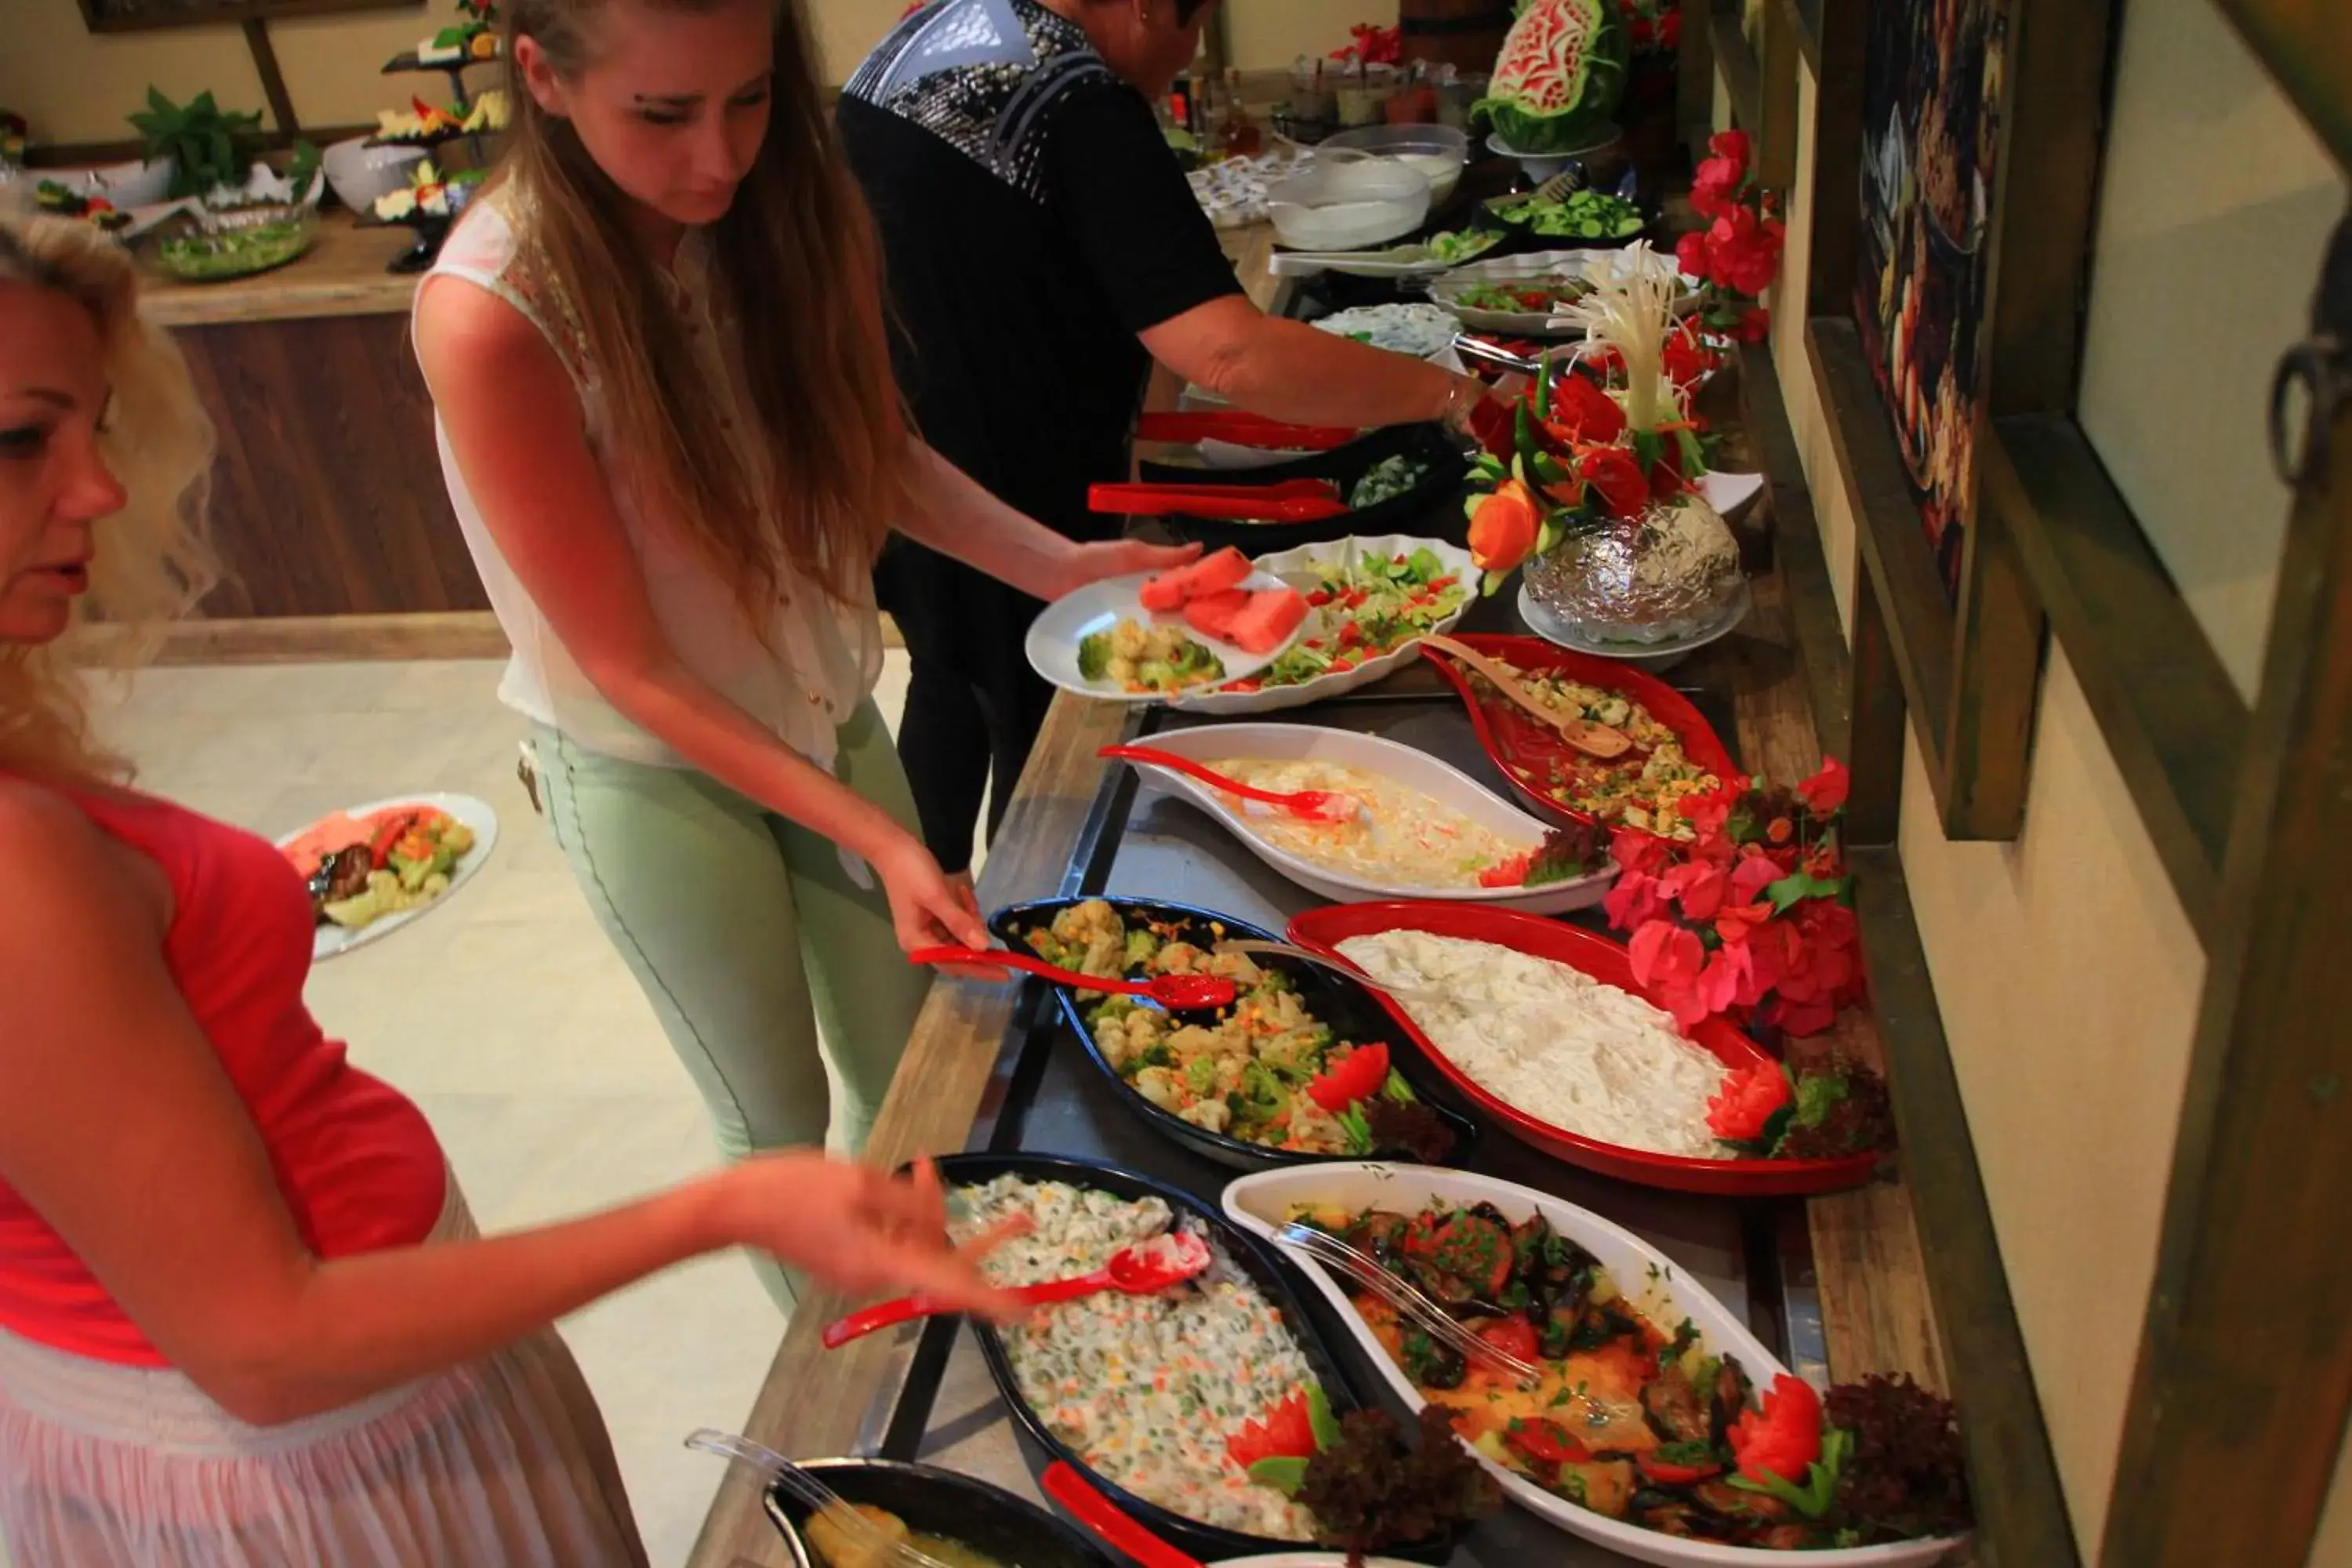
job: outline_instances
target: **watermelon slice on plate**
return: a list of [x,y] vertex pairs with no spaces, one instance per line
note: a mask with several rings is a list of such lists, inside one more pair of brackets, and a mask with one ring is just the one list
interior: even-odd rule
[[1588,147],[1595,132],[1612,122],[1622,97],[1631,61],[1631,37],[1615,0],[1525,0],[1497,60],[1489,90],[1474,107],[1512,150],[1522,154],[1570,153]]

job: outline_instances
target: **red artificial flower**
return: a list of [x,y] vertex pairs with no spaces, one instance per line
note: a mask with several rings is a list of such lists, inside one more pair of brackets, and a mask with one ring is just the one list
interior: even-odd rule
[[1659,48],[1663,51],[1678,50],[1682,18],[1678,6],[1663,14],[1659,18],[1655,36]]
[[1707,1124],[1717,1137],[1727,1142],[1743,1142],[1759,1140],[1771,1118],[1792,1099],[1787,1075],[1777,1061],[1764,1060],[1727,1072],[1720,1090],[1708,1102]]
[[1790,1038],[1804,1038],[1825,1032],[1835,1022],[1836,1009],[1826,1001],[1816,1000],[1801,1004],[1792,1004],[1783,995],[1776,995],[1772,1004],[1762,1015],[1763,1021],[1780,1029]]
[[1627,870],[1603,897],[1603,910],[1612,929],[1630,931],[1652,921],[1669,916],[1671,912],[1658,879],[1640,871]]
[[1633,18],[1629,31],[1632,46],[1637,50],[1646,47],[1653,40],[1654,34],[1654,25],[1649,18],[1637,16]]
[[[1725,944],[1710,953],[1696,990],[1697,1002],[1705,1010],[1702,1016],[1720,1015],[1734,1005],[1742,994],[1751,991],[1753,980],[1752,955],[1746,944]],[[1698,1020],[1695,1018],[1685,1021],[1685,1028],[1694,1026]]]
[[1604,446],[1616,442],[1625,430],[1627,421],[1623,409],[1602,389],[1586,377],[1571,374],[1560,378],[1553,386],[1544,428],[1564,446]]
[[1797,786],[1798,792],[1814,816],[1826,817],[1834,814],[1845,805],[1850,790],[1850,773],[1845,765],[1833,758],[1827,758],[1815,774]]
[[1718,867],[1706,861],[1685,860],[1671,868],[1658,879],[1668,896],[1678,900],[1685,918],[1697,921],[1711,921],[1722,907],[1728,881]]
[[1759,306],[1746,310],[1731,329],[1731,335],[1738,341],[1744,342],[1761,342],[1769,335],[1769,311]]
[[1822,1412],[1820,1397],[1808,1384],[1788,1373],[1781,1373],[1759,1400],[1760,1409],[1743,1411],[1727,1435],[1740,1475],[1759,1482],[1772,1475],[1798,1488],[1805,1485],[1811,1467],[1822,1456]]
[[1711,157],[1701,162],[1695,174],[1690,194],[1691,205],[1700,216],[1711,218],[1725,218],[1739,207],[1738,195],[1747,177],[1744,167],[1727,157]]
[[1769,857],[1759,852],[1743,853],[1730,875],[1728,898],[1740,903],[1752,902],[1762,895],[1765,889],[1783,877],[1782,869]]
[[1710,153],[1718,158],[1727,160],[1742,172],[1746,170],[1751,155],[1751,141],[1747,132],[1733,127],[1711,135],[1708,145]]
[[1756,931],[1772,919],[1775,912],[1770,904],[1763,902],[1735,904],[1727,902],[1716,913],[1715,923],[1717,935],[1727,946],[1745,944]]
[[1685,233],[1676,242],[1675,256],[1679,270],[1686,276],[1705,280],[1710,277],[1710,260],[1706,230]]
[[1603,508],[1612,515],[1622,518],[1637,517],[1649,501],[1650,485],[1632,450],[1620,447],[1604,447],[1587,451],[1578,463],[1577,477],[1597,493]]
[[[1678,387],[1685,387],[1696,382],[1714,366],[1715,356],[1690,324],[1685,323],[1667,339],[1662,353],[1662,364],[1669,379]],[[1685,240],[1697,239],[1699,251],[1704,252],[1704,236],[1685,236]],[[1682,247],[1678,245],[1677,255],[1680,260]]]
[[1755,297],[1769,288],[1779,270],[1784,231],[1778,222],[1759,218],[1752,208],[1735,205],[1716,218],[1706,234],[1709,265],[1708,276],[1717,284],[1743,296]]
[[1620,827],[1612,834],[1611,854],[1616,863],[1629,872],[1652,873],[1662,868],[1670,858],[1671,847],[1666,841],[1653,834],[1636,828]]
[[1628,947],[1631,965],[1637,983],[1663,993],[1693,985],[1704,968],[1705,951],[1697,934],[1666,920],[1654,920],[1635,930]]

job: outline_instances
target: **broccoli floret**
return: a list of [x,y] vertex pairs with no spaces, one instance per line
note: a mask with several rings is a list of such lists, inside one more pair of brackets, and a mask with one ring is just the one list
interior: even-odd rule
[[1102,679],[1108,672],[1112,656],[1112,642],[1109,633],[1095,633],[1081,638],[1077,653],[1077,666],[1082,678],[1091,681]]

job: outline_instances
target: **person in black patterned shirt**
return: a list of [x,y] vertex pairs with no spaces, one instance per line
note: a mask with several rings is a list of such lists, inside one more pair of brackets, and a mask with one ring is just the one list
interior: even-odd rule
[[[898,384],[926,439],[1003,500],[1076,539],[1113,536],[1118,522],[1088,512],[1088,486],[1127,479],[1133,424],[1152,360],[1245,410],[1307,424],[1367,426],[1445,419],[1465,426],[1484,392],[1475,380],[1265,315],[1250,303],[1164,139],[1150,104],[1194,58],[1211,0],[935,0],[905,17],[850,79],[836,113],[845,150],[874,210],[884,247]],[[991,832],[1001,820],[1053,692],[1024,664],[1022,635],[1040,605],[924,546],[895,539],[877,582],[912,655],[912,679],[898,739],[929,846],[950,872],[969,867],[982,797],[993,778]]]

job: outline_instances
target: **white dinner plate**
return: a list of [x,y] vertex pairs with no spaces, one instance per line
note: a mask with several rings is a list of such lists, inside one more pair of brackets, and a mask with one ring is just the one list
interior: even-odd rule
[[[1486,1175],[1433,1167],[1366,1162],[1294,1166],[1236,1179],[1223,1192],[1223,1209],[1237,1224],[1269,1240],[1298,1205],[1412,1212],[1428,1204],[1461,1206],[1490,1202],[1514,1226],[1539,1213],[1556,1232],[1583,1247],[1601,1263],[1638,1310],[1656,1323],[1691,1320],[1707,1353],[1736,1356],[1759,1393],[1786,1369],[1737,1316],[1649,1242],[1596,1214],[1539,1191]],[[1511,1501],[1559,1527],[1639,1562],[1671,1568],[1925,1568],[1958,1551],[1966,1538],[1948,1538],[1857,1548],[1788,1552],[1674,1537],[1585,1509],[1478,1455]],[[1336,1310],[1391,1392],[1417,1413],[1426,1402],[1357,1313],[1349,1295],[1319,1262],[1293,1252],[1285,1260],[1300,1268]]]
[[[319,963],[382,939],[446,903],[486,863],[498,839],[499,823],[494,807],[476,797],[457,794],[432,793],[390,797],[345,809],[345,815],[360,819],[394,805],[436,808],[472,830],[476,843],[452,868],[448,889],[427,902],[352,930],[329,923],[319,926],[314,934],[312,963]],[[281,849],[309,830],[310,823],[280,837],[275,842]]]
[[[1315,759],[1360,768],[1427,795],[1521,847],[1539,846],[1552,828],[1434,756],[1393,741],[1355,731],[1285,722],[1213,725],[1166,731],[1150,738],[1153,746],[1202,763],[1233,758]],[[1617,879],[1613,861],[1581,878],[1536,888],[1430,888],[1378,881],[1318,865],[1275,845],[1255,832],[1239,803],[1223,792],[1174,771],[1139,763],[1138,768],[1154,786],[1182,797],[1209,814],[1268,866],[1315,894],[1339,903],[1404,900],[1483,904],[1543,915],[1559,914],[1597,903]]]
[[[1110,630],[1122,620],[1135,620],[1146,626],[1177,626],[1220,658],[1226,680],[1244,679],[1266,668],[1297,638],[1297,630],[1276,647],[1258,655],[1191,629],[1181,611],[1159,615],[1144,608],[1138,593],[1153,574],[1138,574],[1097,581],[1053,602],[1034,620],[1025,637],[1025,652],[1032,668],[1049,683],[1078,695],[1106,701],[1145,703],[1167,700],[1171,693],[1150,692],[1130,693],[1110,684],[1089,681],[1080,674],[1077,662],[1078,645],[1086,636]],[[1240,586],[1254,592],[1287,587],[1281,578],[1255,570]]]
[[[1444,560],[1447,570],[1468,586],[1461,605],[1433,628],[1439,633],[1451,632],[1476,601],[1480,574],[1465,550],[1442,541],[1391,535],[1348,538],[1258,556],[1253,565],[1307,593],[1318,586],[1322,566],[1350,561],[1367,553],[1387,558],[1427,549]],[[1387,677],[1418,658],[1418,637],[1347,671],[1319,675],[1307,681],[1247,692],[1231,692],[1208,685],[1180,695],[1171,705],[1186,711],[1226,716],[1265,713],[1305,705],[1347,693]],[[1337,635],[1323,608],[1312,608],[1299,634],[1302,638]]]

